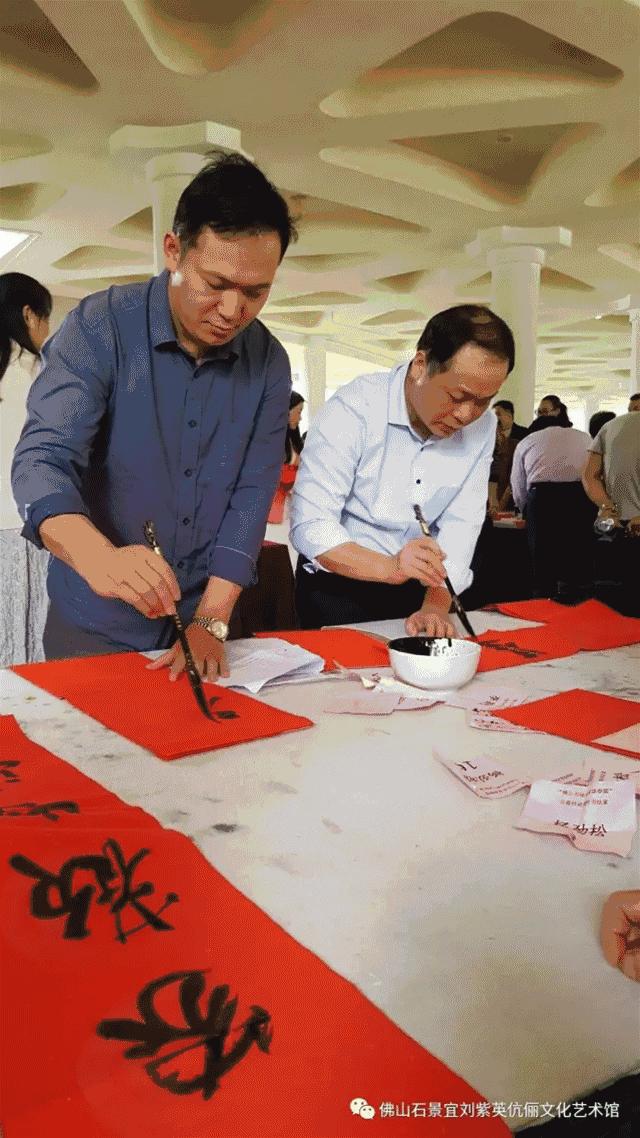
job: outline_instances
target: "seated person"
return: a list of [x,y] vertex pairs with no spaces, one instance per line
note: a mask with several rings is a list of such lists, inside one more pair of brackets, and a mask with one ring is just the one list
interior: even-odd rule
[[[470,563],[485,514],[489,473],[495,442],[496,420],[488,407],[514,365],[514,341],[507,324],[483,306],[463,305],[437,314],[426,324],[411,364],[401,363],[388,374],[362,375],[340,389],[317,415],[309,431],[293,493],[291,542],[299,552],[296,601],[301,625],[307,627],[405,617],[408,634],[452,635],[449,594],[443,582],[446,573],[458,593],[471,583]],[[414,514],[414,503],[420,505],[433,537],[423,537]]]
[[598,411],[591,416],[589,421],[588,430],[591,438],[595,438],[603,426],[608,422],[612,420],[616,417],[614,412],[608,411]]
[[590,436],[571,427],[563,416],[539,416],[532,425],[528,436],[517,445],[513,461],[511,480],[512,492],[517,508],[526,515],[528,542],[531,556],[534,582],[534,595],[538,597],[555,597],[560,600],[577,600],[588,591],[592,577],[593,523],[595,512],[583,490],[581,477],[587,461]]

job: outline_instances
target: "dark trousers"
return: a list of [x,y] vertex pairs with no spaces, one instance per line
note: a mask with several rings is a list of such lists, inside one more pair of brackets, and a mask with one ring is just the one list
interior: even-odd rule
[[116,638],[111,639],[100,633],[84,630],[66,620],[50,601],[43,636],[43,646],[46,659],[51,660],[101,655],[106,654],[167,648],[173,643],[175,636],[172,623],[165,619],[149,622],[151,636],[146,649],[139,649]]
[[309,574],[304,568],[305,558],[299,557],[296,572],[296,606],[300,627],[304,629],[316,629],[325,625],[346,624],[405,617],[419,609],[424,598],[425,587],[412,580],[398,586],[352,579],[337,574],[321,571]]
[[587,497],[580,482],[564,483],[538,482],[529,487],[526,506],[527,535],[532,564],[534,595],[540,597],[557,597],[562,600],[576,601],[592,594],[594,545],[593,524],[597,510]]
[[613,533],[596,541],[595,574],[594,594],[599,600],[625,615],[640,617],[640,537],[633,537],[617,528]]

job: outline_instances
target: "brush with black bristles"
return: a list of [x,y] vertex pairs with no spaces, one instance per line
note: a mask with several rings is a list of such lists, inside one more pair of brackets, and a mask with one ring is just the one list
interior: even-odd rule
[[[457,595],[454,590],[449,577],[445,574],[445,585],[450,594],[452,603],[452,608],[460,620],[463,626],[470,636],[475,638],[475,634],[467,615]],[[423,515],[419,505],[414,504],[413,508],[415,516],[425,537],[432,537],[429,527]]]

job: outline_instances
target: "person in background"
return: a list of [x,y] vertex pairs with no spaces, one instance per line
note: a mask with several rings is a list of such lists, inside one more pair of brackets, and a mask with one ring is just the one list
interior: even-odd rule
[[[488,408],[514,364],[514,339],[506,323],[484,306],[461,305],[436,314],[425,327],[410,365],[402,362],[387,375],[363,375],[339,389],[317,414],[309,430],[293,494],[291,541],[300,554],[297,570],[297,607],[302,628],[403,617],[408,634],[455,635],[448,617],[451,599],[443,580],[447,573],[457,593],[471,584],[470,563],[485,515],[489,470],[495,443],[496,417]],[[433,536],[422,536],[413,505],[419,504]]]
[[590,452],[583,477],[584,488],[592,503],[598,506],[598,521],[609,520],[614,526],[607,540],[596,541],[596,593],[613,607],[628,615],[640,616],[640,605],[638,583],[640,579],[640,415],[629,412],[605,424],[590,445]]
[[502,400],[497,400],[493,405],[493,409],[499,424],[499,429],[506,438],[512,438],[519,441],[526,436],[528,432],[527,428],[514,422],[514,405],[511,400]]
[[626,977],[640,982],[640,889],[615,892],[609,895],[603,907],[601,918],[600,941],[605,958],[609,964],[621,970]]
[[569,419],[566,405],[560,400],[558,396],[553,394],[543,397],[536,412],[537,416],[551,417],[557,420],[556,425],[564,427],[572,427],[572,423]]
[[581,479],[587,460],[591,440],[589,435],[564,424],[560,416],[539,416],[531,426],[528,436],[517,445],[514,455],[511,479],[512,494],[517,507],[526,516],[528,541],[532,563],[535,597],[550,597],[567,602],[581,599],[588,592],[592,576],[593,523],[595,512],[583,489]]
[[292,565],[295,565],[296,555],[288,540],[289,534],[289,512],[290,498],[297,473],[304,444],[300,431],[300,422],[305,402],[303,396],[293,390],[290,395],[288,425],[285,440],[285,450],[279,485],[276,490],[269,515],[266,536],[271,541],[288,544]]
[[[185,667],[172,619],[177,603],[197,669],[211,678],[228,672],[224,648],[231,613],[242,588],[253,583],[268,513],[281,468],[291,386],[289,360],[283,347],[256,318],[267,300],[276,271],[295,232],[286,201],[253,163],[237,153],[213,156],[180,195],[171,231],[164,236],[165,271],[145,282],[113,287],[83,299],[46,347],[44,367],[29,396],[27,421],[13,459],[13,484],[27,539],[52,552],[48,581],[50,605],[43,641],[47,658],[125,651],[167,650],[150,668],[169,667],[174,680]],[[162,558],[144,544],[144,523],[155,522]]]
[[514,422],[514,404],[508,400],[497,400],[492,407],[498,421],[496,442],[489,480],[489,516],[509,509],[512,503],[510,484],[510,477],[514,451],[518,442],[528,434],[526,428]]
[[40,352],[49,334],[49,320],[52,308],[52,298],[48,289],[31,276],[16,272],[0,274],[0,528],[21,528],[22,522],[11,494],[11,459],[26,418],[26,399],[40,363]]
[[630,396],[628,408],[628,412],[640,412],[640,393],[637,393]]
[[588,430],[591,437],[595,438],[604,424],[612,420],[616,417],[614,412],[608,411],[598,411],[592,415],[589,421]]

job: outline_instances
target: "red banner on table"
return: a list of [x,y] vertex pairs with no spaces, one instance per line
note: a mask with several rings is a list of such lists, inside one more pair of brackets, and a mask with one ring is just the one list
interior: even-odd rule
[[640,643],[640,620],[622,615],[596,600],[589,600],[575,606],[562,605],[550,600],[532,600],[495,605],[497,610],[509,616],[548,623],[560,634],[574,642],[579,650],[597,651]]
[[[1,1091],[4,1138],[156,1138],[277,1138],[350,1138],[363,1134],[412,1136],[426,1127],[430,1135],[509,1135],[506,1126],[475,1091],[400,1029],[347,982],[297,942],[215,871],[189,840],[125,804],[24,737],[11,718],[0,718],[0,753],[15,777],[0,788],[0,960],[3,978]],[[64,796],[78,808],[74,816],[51,808]],[[37,810],[17,814],[10,811],[28,803]],[[427,1115],[431,1105],[440,1109],[440,1117]],[[85,827],[67,824],[71,815]]]
[[603,738],[635,728],[640,722],[640,703],[581,689],[571,690],[518,706],[493,711],[492,714],[518,725],[555,735],[574,741],[633,758],[640,758],[640,751],[625,748],[623,742],[619,745],[602,742]]
[[389,658],[386,644],[362,632],[352,629],[335,628],[334,629],[266,632],[256,633],[257,637],[277,638],[299,646],[324,658],[325,662],[324,671],[333,671],[336,667],[335,661],[344,667],[385,667],[389,665]]
[[203,689],[215,720],[209,721],[198,708],[185,673],[176,682],[170,682],[168,671],[156,672],[147,670],[148,659],[137,654],[112,654],[102,656],[14,666],[13,671],[37,686],[68,702],[122,736],[148,749],[160,758],[169,760],[263,738],[270,737],[312,726],[311,720],[270,706],[256,699],[216,685],[205,684]]
[[578,650],[577,646],[558,632],[553,625],[539,628],[518,629],[511,631],[497,631],[491,630],[475,638],[482,648],[478,671],[480,672],[551,660],[574,655]]

